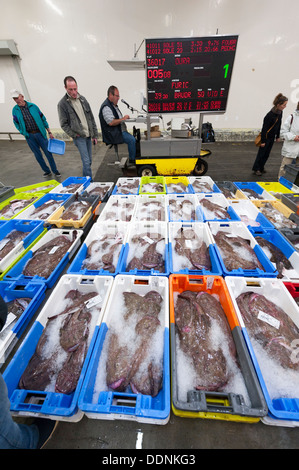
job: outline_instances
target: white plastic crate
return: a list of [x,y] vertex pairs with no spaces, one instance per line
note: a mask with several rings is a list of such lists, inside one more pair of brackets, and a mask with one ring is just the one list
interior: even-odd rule
[[[81,391],[79,399],[79,408],[85,412],[86,416],[90,418],[111,420],[120,419],[152,424],[165,424],[169,421],[170,409],[170,376],[169,353],[169,295],[168,278],[161,276],[156,277],[132,276],[117,275],[115,279],[103,318],[101,326]],[[161,296],[163,300],[159,316],[160,324],[155,337],[156,350],[163,362],[163,372],[162,387],[156,396],[144,395],[140,393],[134,393],[130,390],[123,392],[117,392],[108,388],[106,381],[105,365],[107,361],[105,352],[107,347],[105,340],[109,338],[109,331],[116,327],[116,332],[121,325],[121,331],[125,331],[126,326],[122,316],[124,302],[122,296],[123,292],[133,292],[142,296],[151,291],[157,291]]]
[[[113,278],[104,276],[93,276],[66,275],[62,276],[19,349],[5,371],[3,376],[8,388],[8,393],[11,404],[11,410],[14,415],[19,416],[45,417],[51,419],[73,422],[79,421],[83,416],[83,412],[78,409],[78,397],[93,347],[105,310],[113,283]],[[83,294],[97,292],[96,296],[92,299],[93,303],[89,308],[92,315],[87,341],[88,349],[78,382],[75,391],[69,394],[55,392],[50,385],[47,391],[20,389],[18,384],[23,373],[36,348],[38,342],[49,318],[59,315],[67,306],[65,296],[72,290],[77,290]],[[57,332],[53,328],[51,341],[57,346],[58,342],[56,338]]]

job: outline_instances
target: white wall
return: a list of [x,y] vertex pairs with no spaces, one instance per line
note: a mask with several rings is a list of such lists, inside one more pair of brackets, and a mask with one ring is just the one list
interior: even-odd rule
[[[112,84],[118,86],[121,96],[135,108],[140,109],[140,91],[145,89],[145,71],[117,72],[107,63],[107,59],[122,60],[132,60],[135,43],[138,48],[144,38],[161,37],[202,36],[221,34],[240,34],[230,91],[227,112],[223,115],[207,117],[216,128],[247,129],[260,127],[264,115],[271,107],[274,96],[280,91],[290,98],[284,116],[292,112],[299,98],[298,0],[286,0],[282,3],[277,0],[227,0],[147,0],[0,0],[0,39],[14,39],[21,57],[21,67],[31,98],[44,112],[52,129],[60,128],[57,112],[57,103],[64,93],[63,77],[70,74],[76,77],[80,91],[90,102],[98,123],[98,108],[105,98],[108,86]],[[9,95],[9,89],[21,86],[9,60],[0,56],[0,131],[14,130],[11,118],[11,110],[14,104]],[[144,44],[137,55],[141,59],[145,58]]]

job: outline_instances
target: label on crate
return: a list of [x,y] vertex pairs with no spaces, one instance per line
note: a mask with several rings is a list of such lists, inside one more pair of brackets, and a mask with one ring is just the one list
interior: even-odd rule
[[145,236],[143,237],[144,241],[145,241],[150,244],[153,244],[154,242],[154,240],[153,240],[147,236]]
[[2,250],[9,241],[9,238],[4,238],[0,243],[0,250]]
[[1,331],[2,334],[15,320],[17,318],[16,315],[10,312],[9,312],[7,316],[5,324],[2,330]]
[[55,253],[59,247],[60,246],[54,246],[49,252],[48,254],[50,255]]
[[86,307],[89,309],[93,307],[99,303],[102,302],[102,296],[100,295],[98,295],[85,302]]
[[260,310],[258,315],[258,319],[267,323],[277,329],[281,328],[280,327],[280,321],[268,314]]

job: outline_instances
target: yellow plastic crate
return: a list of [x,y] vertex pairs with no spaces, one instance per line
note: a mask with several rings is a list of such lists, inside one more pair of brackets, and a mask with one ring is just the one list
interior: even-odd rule
[[259,209],[261,207],[265,206],[266,204],[270,204],[277,210],[282,213],[285,217],[289,218],[291,214],[294,214],[294,211],[293,211],[280,201],[279,200],[271,201],[267,201],[254,200],[250,201]]
[[[141,177],[140,187],[139,190],[139,194],[166,194],[166,190],[165,177],[163,176],[151,176],[153,177],[147,176],[143,176],[145,177]],[[143,187],[147,184],[151,184],[149,183],[160,184],[161,184],[163,188],[162,191],[150,191],[152,192],[146,191],[148,192],[143,191]]]
[[15,194],[22,193],[26,193],[30,192],[30,194],[35,193],[33,192],[43,193],[43,194],[47,193],[53,189],[60,184],[58,181],[54,180],[49,180],[44,182],[38,183],[35,184],[14,189],[15,193]]
[[[170,177],[165,177],[165,181],[166,187],[167,190],[167,186],[173,184],[178,184],[183,183],[181,184],[185,185],[185,193],[192,193],[192,187],[189,183],[189,181],[187,177],[186,176],[182,176],[172,177],[168,176]],[[170,194],[176,194],[172,190]],[[179,193],[182,194],[183,192],[183,191]]]
[[44,193],[32,193],[28,194],[24,193],[18,193],[2,202],[0,205],[0,211],[6,206],[10,204],[11,201],[16,200],[27,200],[33,198],[35,199],[29,204],[18,211],[11,217],[7,217],[3,216],[2,217],[0,213],[0,220],[7,220],[14,219],[15,217],[26,209],[44,195]]
[[84,226],[90,218],[92,214],[92,207],[89,207],[89,208],[82,218],[78,220],[68,219],[69,220],[64,220],[61,218],[63,214],[63,212],[67,209],[63,206],[62,206],[56,210],[48,220],[48,223],[53,224],[60,228],[66,227],[70,227],[79,228],[84,227]]
[[293,191],[289,189],[285,186],[278,182],[258,182],[259,185],[268,192],[287,193],[293,193]]

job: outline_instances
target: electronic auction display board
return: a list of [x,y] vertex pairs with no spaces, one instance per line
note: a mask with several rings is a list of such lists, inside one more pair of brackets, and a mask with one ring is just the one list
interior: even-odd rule
[[202,112],[210,113],[226,111],[228,95],[238,39],[237,35],[230,36],[219,36],[165,39],[146,39],[146,65],[148,112],[155,113]]

